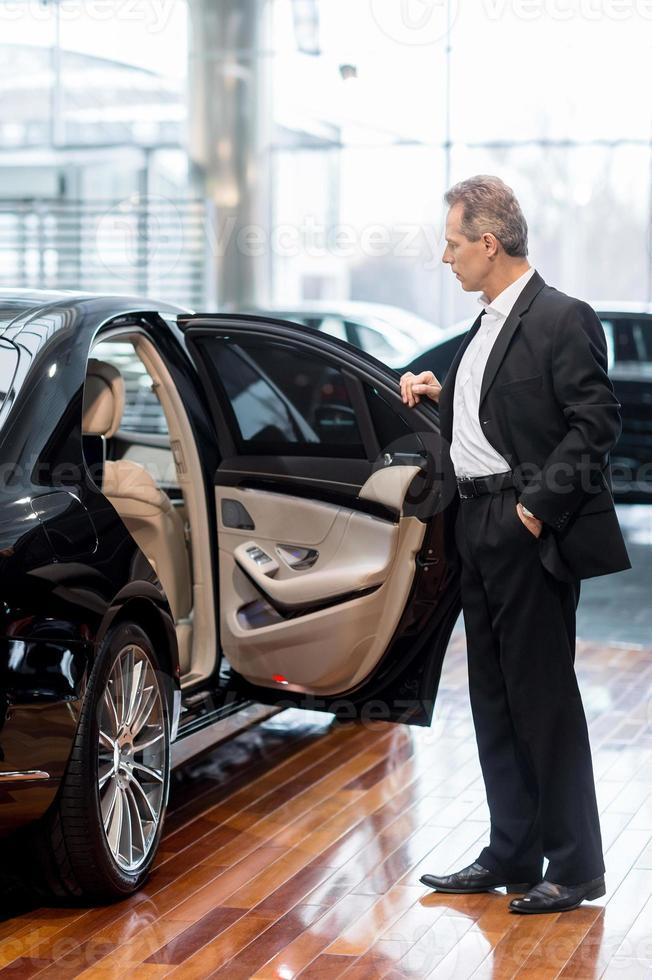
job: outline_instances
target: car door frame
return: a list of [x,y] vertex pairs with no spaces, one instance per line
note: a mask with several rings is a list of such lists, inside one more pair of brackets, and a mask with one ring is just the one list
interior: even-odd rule
[[[409,510],[427,524],[407,603],[391,639],[374,670],[356,687],[339,695],[319,695],[253,685],[232,670],[231,686],[238,692],[263,703],[329,711],[341,718],[374,718],[418,725],[430,725],[445,651],[460,609],[459,580],[456,567],[447,562],[443,553],[443,519],[441,503],[441,467],[438,414],[434,406],[421,403],[414,409],[398,408],[398,376],[392,369],[347,343],[304,326],[273,318],[242,314],[203,314],[181,315],[177,321],[211,410],[222,461],[213,475],[213,486],[230,484],[219,479],[220,468],[233,467],[232,483],[288,493],[288,483],[270,481],[269,474],[257,479],[250,468],[233,466],[237,460],[264,459],[264,454],[237,456],[237,440],[229,426],[226,394],[217,389],[196,343],[202,337],[252,337],[259,341],[284,342],[326,359],[345,376],[367,457],[373,452],[380,460],[377,466],[370,457],[357,467],[360,478],[359,488],[373,471],[395,460],[381,455],[381,449],[362,387],[364,381],[395,405],[391,407],[425,443],[431,486]],[[359,501],[349,494],[347,499],[333,489],[321,487],[318,494],[307,492],[308,497],[351,506],[397,522],[399,515],[374,501]],[[217,567],[214,571],[219,597],[219,575]],[[295,464],[306,456],[292,455]],[[297,496],[296,484],[290,492]],[[407,460],[396,459],[397,466]]]

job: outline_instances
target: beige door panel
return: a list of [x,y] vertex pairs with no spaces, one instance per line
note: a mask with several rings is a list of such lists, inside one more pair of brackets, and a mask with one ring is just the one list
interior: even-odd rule
[[[220,620],[222,650],[234,668],[252,682],[274,688],[274,676],[286,679],[289,689],[335,694],[349,689],[367,676],[382,657],[405,607],[415,572],[415,559],[424,539],[425,525],[415,517],[401,517],[397,525],[351,509],[282,494],[248,489],[217,487],[216,496],[219,521]],[[420,467],[408,466],[377,470],[359,493],[400,511],[408,487]],[[221,517],[221,505],[223,500],[239,500],[253,520],[255,530],[224,527]],[[275,548],[282,545],[303,547],[319,552],[312,566],[298,570],[290,567]],[[376,590],[301,616],[300,607],[371,588]],[[270,562],[256,563],[246,549],[256,547],[270,557]],[[296,610],[290,619],[266,602],[265,594],[282,610]]]
[[260,593],[238,566],[232,555],[220,550],[219,557],[221,605],[220,616],[222,648],[226,657],[236,670],[253,683],[274,688],[273,676],[286,677],[289,689],[335,694],[354,687],[371,672],[382,656],[404,610],[413,580],[416,556],[421,547],[426,526],[416,518],[408,517],[400,520],[395,559],[383,584],[373,592],[311,613],[256,628],[247,628],[239,612],[252,603],[260,604]]
[[[262,541],[286,541],[308,546],[317,546],[323,543],[342,511],[341,507],[308,499],[259,490],[223,487],[217,489],[218,521],[221,547],[234,548],[236,543],[254,535]],[[251,517],[255,527],[254,531],[242,531],[223,525],[221,503],[223,499],[239,501]],[[233,542],[227,542],[233,536]]]
[[[233,552],[236,563],[252,577],[260,589],[274,601],[289,609],[303,606],[382,584],[389,572],[394,558],[399,526],[365,514],[342,510],[337,520],[336,547],[328,547],[319,553],[314,565],[307,569],[297,570],[290,568],[276,550],[269,555],[270,561],[260,564],[253,559],[247,549],[260,545],[259,537],[253,538],[238,545]],[[297,544],[296,540],[290,539],[288,543]]]

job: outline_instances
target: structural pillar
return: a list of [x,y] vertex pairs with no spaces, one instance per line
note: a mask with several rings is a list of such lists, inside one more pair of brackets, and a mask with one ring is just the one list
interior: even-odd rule
[[269,155],[271,124],[271,0],[189,0],[189,72],[188,83],[189,113],[188,147],[193,193],[207,200],[207,294],[223,311],[269,301],[270,238]]

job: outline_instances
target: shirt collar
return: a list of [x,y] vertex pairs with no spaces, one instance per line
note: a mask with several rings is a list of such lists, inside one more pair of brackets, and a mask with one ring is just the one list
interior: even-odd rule
[[490,303],[484,294],[476,300],[483,307],[485,312],[496,315],[504,319],[509,315],[522,291],[527,283],[532,277],[536,271],[534,267],[530,267],[527,271],[507,287]]

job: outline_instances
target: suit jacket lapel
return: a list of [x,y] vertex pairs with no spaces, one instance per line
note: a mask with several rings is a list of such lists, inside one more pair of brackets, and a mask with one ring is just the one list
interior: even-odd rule
[[[512,310],[502,326],[488,358],[481,385],[480,406],[486,395],[506,352],[512,337],[520,324],[521,317],[526,311],[535,297],[546,284],[537,271],[525,286]],[[480,314],[467,332],[455,356],[444,381],[439,400],[440,432],[450,442],[452,438],[453,396],[456,375],[463,354],[478,330],[482,314]]]
[[492,347],[488,357],[482,379],[479,403],[479,409],[495,377],[513,336],[520,324],[522,316],[530,306],[534,298],[546,284],[543,279],[536,271],[527,283],[518,298],[514,306],[504,322]]

